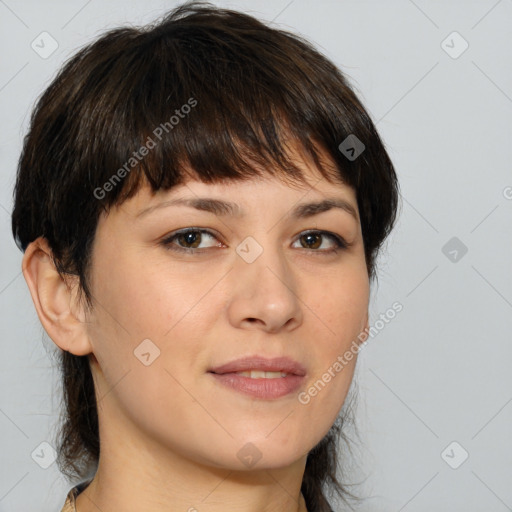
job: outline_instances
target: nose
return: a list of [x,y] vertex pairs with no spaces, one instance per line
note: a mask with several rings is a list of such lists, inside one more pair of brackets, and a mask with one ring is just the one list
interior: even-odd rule
[[229,321],[234,327],[254,330],[258,329],[271,333],[276,333],[282,331],[292,331],[302,324],[303,318],[303,312],[302,303],[298,295],[297,279],[282,255],[277,249],[266,248],[255,260],[250,263],[241,257],[237,257],[232,270],[229,274],[230,280],[230,298],[228,308]]

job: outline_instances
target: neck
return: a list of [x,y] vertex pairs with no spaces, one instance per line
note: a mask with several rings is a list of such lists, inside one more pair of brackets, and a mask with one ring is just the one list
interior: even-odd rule
[[308,512],[300,490],[306,462],[306,455],[287,467],[240,471],[204,464],[178,454],[157,444],[154,439],[115,429],[102,431],[100,422],[101,453],[97,472],[89,486],[76,498],[76,512],[96,512],[100,510],[122,510],[126,512],[145,510],[153,512],[236,512]]
[[133,474],[118,467],[114,471],[105,469],[106,465],[102,465],[91,483],[76,499],[76,512],[96,512],[100,510],[122,510],[126,512],[145,510],[153,512],[197,512],[201,511],[220,512],[307,512],[306,504],[301,493],[288,474],[278,470],[273,470],[245,473],[209,468],[197,468],[193,478],[187,477],[185,473],[169,475],[164,481],[160,478],[155,479],[143,471]]

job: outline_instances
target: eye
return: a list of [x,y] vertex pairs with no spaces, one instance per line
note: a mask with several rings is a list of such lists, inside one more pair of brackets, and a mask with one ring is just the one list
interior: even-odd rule
[[[180,251],[193,253],[194,252],[203,252],[198,249],[204,238],[216,239],[215,235],[208,230],[192,228],[187,228],[172,234],[161,242],[163,246],[170,250]],[[206,247],[220,246],[222,244],[218,243],[216,244],[212,244]]]
[[[301,242],[302,247],[308,249],[313,249],[314,252],[325,253],[337,252],[337,249],[346,249],[349,244],[341,237],[332,233],[324,231],[309,231],[301,234],[297,241]],[[334,245],[334,247],[318,250],[322,245],[325,239],[331,240],[331,246]]]

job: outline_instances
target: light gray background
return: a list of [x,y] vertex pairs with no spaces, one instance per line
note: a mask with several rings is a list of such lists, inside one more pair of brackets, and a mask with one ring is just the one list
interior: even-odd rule
[[[378,127],[399,175],[403,196],[401,218],[380,261],[379,284],[372,289],[371,324],[397,300],[404,309],[372,339],[360,354],[356,382],[359,388],[358,420],[363,443],[354,452],[353,482],[368,477],[356,491],[367,498],[359,510],[384,512],[457,511],[512,511],[512,403],[512,273],[512,170],[512,1],[370,1],[239,1],[214,3],[239,8],[307,36],[345,71]],[[58,375],[47,354],[54,344],[44,336],[21,271],[21,256],[10,235],[10,215],[16,166],[30,110],[63,61],[104,30],[126,23],[139,24],[150,21],[177,4],[172,1],[0,1],[1,64],[0,69],[1,138],[0,209],[1,262],[0,269],[0,332],[2,343],[0,398],[0,511],[59,511],[69,486],[53,464],[44,470],[30,457],[43,441],[50,442],[60,408]],[[42,59],[30,46],[42,31],[48,31],[60,46],[48,59]],[[454,59],[441,44],[455,30],[470,46]],[[442,248],[454,236],[469,249],[466,255],[444,254]],[[462,42],[450,36],[444,46],[454,54],[460,52]],[[470,456],[457,470],[447,465],[460,463],[464,449]],[[441,453],[455,440],[456,448]]]

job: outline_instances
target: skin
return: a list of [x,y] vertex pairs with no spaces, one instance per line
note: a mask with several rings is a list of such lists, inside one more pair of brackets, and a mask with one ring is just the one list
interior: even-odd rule
[[[91,280],[94,308],[89,312],[77,301],[77,282],[65,282],[54,269],[47,242],[41,238],[29,245],[23,259],[23,271],[40,320],[51,338],[62,349],[77,355],[89,354],[98,403],[101,452],[98,470],[92,483],[77,499],[78,512],[118,510],[164,512],[303,512],[307,510],[300,490],[307,454],[330,429],[346,398],[354,372],[356,357],[304,406],[296,396],[317,381],[368,325],[369,284],[355,191],[350,187],[323,179],[312,163],[296,155],[296,160],[305,173],[309,184],[292,186],[272,177],[213,185],[190,179],[185,185],[153,195],[143,186],[135,196],[100,218],[93,247]],[[286,355],[302,363],[307,369],[304,385],[296,393],[274,400],[255,399],[219,385],[207,371],[211,367],[248,355],[271,357]],[[181,205],[160,208],[137,218],[138,211],[170,199],[196,196],[235,201],[246,212],[244,217],[218,215]],[[295,204],[319,200],[327,197],[342,198],[353,206],[357,218],[338,208],[299,220],[288,217]],[[176,230],[189,227],[213,230],[215,238],[205,234],[174,241],[170,244],[199,248],[195,254],[176,252],[161,245],[162,240]],[[248,264],[235,250],[247,236],[253,237],[264,250],[254,262]],[[133,354],[144,339],[151,339],[150,354],[158,347],[160,354],[147,367]],[[262,456],[256,464],[248,468],[236,455],[245,444],[252,443]],[[300,234],[310,229],[328,231],[344,238],[351,246],[328,253],[337,246],[330,237],[321,235],[310,239]]]

